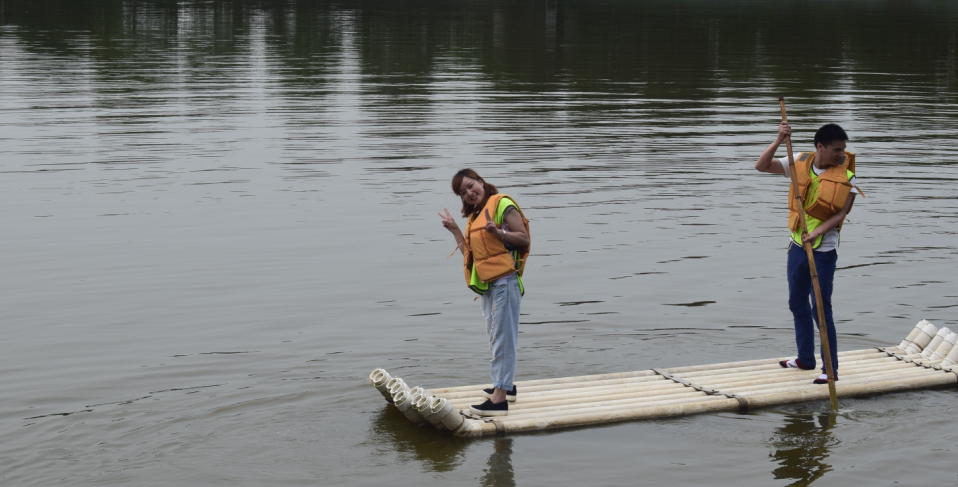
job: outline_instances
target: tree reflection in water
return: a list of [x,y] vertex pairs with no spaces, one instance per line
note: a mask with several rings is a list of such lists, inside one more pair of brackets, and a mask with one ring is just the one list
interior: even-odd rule
[[790,486],[806,486],[821,478],[828,472],[832,470],[832,466],[824,461],[829,457],[829,448],[838,442],[832,437],[830,430],[836,425],[836,416],[832,414],[786,414],[785,425],[777,429],[772,443],[778,448],[770,457],[780,466],[771,471],[775,479],[796,479]]

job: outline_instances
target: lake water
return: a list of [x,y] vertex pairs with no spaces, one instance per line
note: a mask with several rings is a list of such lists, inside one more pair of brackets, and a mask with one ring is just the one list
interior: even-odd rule
[[847,129],[863,192],[843,231],[834,299],[840,351],[897,344],[919,320],[958,327],[958,41],[958,3],[929,1],[439,1],[0,1],[0,424],[0,484],[15,486],[82,485],[767,485],[956,485],[955,388],[843,399],[837,416],[823,402],[468,441],[412,427],[368,385],[367,374],[378,366],[425,388],[488,382],[489,352],[479,305],[462,281],[461,264],[436,212],[459,209],[449,179],[458,168],[471,167],[517,200],[531,220],[533,243],[523,302],[517,380],[777,357],[795,353],[785,274],[787,179],[755,172],[754,160],[775,137],[779,94],[786,96],[796,150],[808,150],[816,127],[834,121]]

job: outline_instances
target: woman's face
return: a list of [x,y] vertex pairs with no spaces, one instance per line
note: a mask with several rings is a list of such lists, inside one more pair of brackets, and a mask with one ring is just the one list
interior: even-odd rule
[[484,187],[482,182],[468,177],[464,177],[460,187],[459,195],[467,204],[474,205],[481,203],[484,197]]

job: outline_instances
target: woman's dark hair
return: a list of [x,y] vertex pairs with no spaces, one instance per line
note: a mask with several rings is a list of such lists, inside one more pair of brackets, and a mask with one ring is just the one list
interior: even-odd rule
[[463,199],[462,216],[466,217],[477,212],[484,207],[490,197],[498,193],[498,189],[493,185],[483,180],[476,172],[469,168],[465,168],[457,172],[452,179],[452,192],[458,196],[460,195],[463,178],[468,177],[482,183],[484,190],[484,199],[477,205],[473,205],[467,204]]
[[826,124],[817,131],[814,137],[814,143],[816,147],[820,143],[827,148],[833,141],[847,141],[849,138],[843,129],[836,124]]

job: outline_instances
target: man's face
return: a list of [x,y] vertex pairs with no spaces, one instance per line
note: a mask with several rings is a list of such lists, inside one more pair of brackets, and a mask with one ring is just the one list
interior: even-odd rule
[[846,141],[834,141],[827,146],[821,143],[816,144],[817,150],[816,163],[820,168],[825,168],[841,164],[844,159],[844,154],[846,147]]

